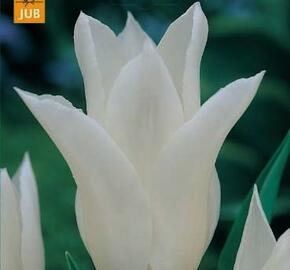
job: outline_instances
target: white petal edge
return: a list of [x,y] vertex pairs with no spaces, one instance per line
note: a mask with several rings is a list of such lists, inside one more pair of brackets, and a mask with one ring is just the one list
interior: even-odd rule
[[1,169],[0,171],[1,191],[0,189],[1,201],[1,236],[0,240],[1,246],[1,270],[18,270],[22,269],[21,254],[21,216],[19,206],[19,200],[17,192],[6,170],[7,169]]
[[215,169],[213,173],[212,179],[210,183],[209,182],[208,201],[208,207],[207,211],[206,211],[208,215],[207,220],[208,220],[207,224],[208,228],[207,227],[208,231],[207,233],[208,237],[204,248],[204,252],[206,251],[213,237],[219,219],[221,202],[221,191],[219,178],[216,169]]
[[180,101],[167,69],[154,47],[148,42],[146,42],[142,54],[132,60],[124,66],[114,86],[108,102],[106,125],[107,130],[120,146],[139,173],[144,181],[148,174],[162,147],[173,133],[183,124],[183,113]]
[[151,183],[149,183],[149,192],[151,196],[152,210],[154,214],[153,221],[153,253],[151,265],[152,269],[167,270],[183,269],[188,270],[197,269],[212,233],[208,229],[213,221],[208,219],[209,205],[208,194],[214,170],[214,164],[220,148],[227,134],[246,109],[254,97],[264,73],[264,71],[251,78],[237,80],[219,91],[204,104],[194,117],[176,132],[162,151]]
[[186,12],[171,24],[158,45],[158,50],[165,62],[169,70],[183,103],[184,108],[185,118],[187,120],[191,119],[194,113],[200,106],[200,81],[199,77],[200,73],[200,63],[207,39],[208,27],[206,18],[201,9],[199,1],[192,5]]
[[122,269],[133,270],[137,269],[146,270],[150,251],[151,237],[151,220],[148,201],[140,180],[138,178],[134,169],[117,146],[98,123],[78,110],[66,107],[52,99],[40,99],[34,95],[16,88],[16,90],[22,99],[47,132],[64,156],[76,181],[80,195],[85,227],[86,240],[90,254],[97,269],[107,269],[116,270]]
[[81,202],[80,193],[78,189],[77,189],[75,197],[75,210],[76,220],[79,232],[83,242],[84,242],[88,250],[89,246],[89,243],[87,239],[87,234],[84,221],[85,221],[84,218]]
[[190,120],[199,108],[200,106],[200,65],[203,53],[206,45],[208,33],[208,25],[206,17],[203,12],[201,8],[199,2],[195,7],[193,11],[193,21],[191,39],[186,52],[185,66],[184,71],[183,77],[182,94],[182,98],[184,110],[185,120]]
[[79,16],[75,25],[74,34],[74,40],[76,56],[81,70],[84,82],[85,92],[86,98],[87,114],[92,117],[96,119],[99,123],[103,123],[106,92],[104,86],[97,56],[95,50],[96,50],[93,39],[87,16],[81,12]]
[[87,105],[87,111],[88,115],[96,119],[99,123],[103,122],[106,99],[117,76],[124,61],[117,37],[110,28],[99,21],[81,12],[75,25],[74,35],[75,49],[76,54],[84,80]]
[[118,36],[118,38],[122,47],[123,51],[122,51],[125,57],[126,61],[128,61],[135,57],[140,53],[142,52],[143,46],[145,41],[150,42],[154,45],[154,43],[151,39],[142,29],[131,13],[132,12],[127,12],[127,19],[126,24],[123,30]]
[[242,237],[239,249],[237,254],[236,261],[234,266],[234,270],[261,270],[263,266],[267,260],[270,256],[276,243],[275,238],[263,210],[257,189],[256,185],[255,185],[249,209],[248,214],[244,228]]
[[22,270],[38,270],[45,269],[44,245],[43,242],[41,229],[40,216],[39,204],[37,187],[35,178],[28,153],[26,153],[22,162],[16,174],[13,178],[13,181],[18,189],[20,197],[20,206],[22,225],[22,241],[21,245],[22,263],[23,265]]
[[262,270],[289,270],[290,262],[290,229],[289,229],[281,235],[278,240],[274,248],[270,257],[267,261]]

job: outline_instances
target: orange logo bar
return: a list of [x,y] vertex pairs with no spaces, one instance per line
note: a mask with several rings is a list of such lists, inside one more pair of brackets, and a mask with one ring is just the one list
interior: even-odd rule
[[45,0],[14,0],[14,23],[45,23]]

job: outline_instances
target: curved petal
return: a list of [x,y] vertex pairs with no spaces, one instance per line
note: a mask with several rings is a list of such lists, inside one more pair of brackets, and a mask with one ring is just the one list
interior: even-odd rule
[[155,159],[161,148],[171,135],[183,122],[183,116],[181,104],[168,72],[161,59],[154,48],[147,42],[142,53],[142,54],[128,63],[121,71],[120,75],[117,79],[108,102],[107,113],[107,128],[109,132],[122,149],[142,177],[145,178]]
[[151,240],[151,219],[147,199],[140,180],[138,178],[134,169],[120,150],[103,129],[93,120],[78,110],[66,107],[52,99],[39,99],[37,95],[30,94],[20,90],[16,90],[23,100],[48,133],[64,156],[76,181],[80,193],[83,219],[88,249],[97,269],[109,269],[114,270],[125,269],[132,270],[136,269],[145,270],[147,266]]
[[262,207],[256,185],[255,185],[253,194],[249,209],[249,210],[244,229],[234,268],[236,270],[260,270],[263,266],[270,255],[275,245],[276,241],[266,217]]
[[123,64],[122,55],[117,38],[110,28],[103,24],[99,21],[81,12],[75,25],[74,36],[75,48],[76,54],[84,80],[88,115],[96,119],[99,123],[103,123],[104,113],[104,108],[107,96]]
[[221,198],[221,194],[220,183],[217,172],[215,169],[213,173],[212,179],[209,183],[208,200],[208,208],[206,212],[208,216],[207,217],[208,222],[207,223],[208,228],[207,229],[207,235],[208,235],[204,251],[205,252],[213,237],[216,227],[218,223],[220,212]]
[[41,230],[40,217],[38,194],[35,178],[32,169],[29,156],[28,154],[25,154],[23,161],[18,170],[16,174],[13,178],[13,182],[15,183],[18,188],[20,196],[20,207],[22,222],[22,246],[21,250],[22,256],[22,263],[23,265],[22,270],[40,270],[45,268],[44,248]]
[[128,61],[136,56],[140,53],[141,53],[145,40],[152,43],[152,45],[154,44],[150,37],[144,32],[138,23],[130,12],[128,12],[127,15],[127,19],[126,24],[124,29],[118,36],[118,38],[122,47],[122,51],[127,62]]
[[221,146],[227,134],[248,106],[255,94],[263,75],[261,73],[248,79],[240,79],[230,84],[212,97],[204,104],[194,117],[177,131],[161,153],[152,181],[149,185],[149,190],[151,197],[152,209],[154,213],[153,222],[153,246],[152,269],[169,270],[178,269],[189,270],[196,269],[211,236],[208,229],[214,221],[207,219],[214,210],[210,210],[212,204],[208,199],[211,181],[213,177],[215,161]]
[[1,169],[0,174],[1,188],[0,192],[1,192],[1,238],[0,237],[1,245],[1,270],[17,270],[22,269],[21,254],[21,216],[19,206],[19,200],[17,192],[14,186],[7,173],[6,169]]
[[202,11],[199,3],[195,3],[181,16],[171,24],[160,42],[158,46],[158,50],[165,62],[170,72],[176,87],[178,90],[184,106],[185,119],[189,120],[200,106],[200,84],[199,80],[200,70],[200,63],[207,39],[208,27],[206,18]]
[[290,265],[290,230],[289,228],[286,232],[281,235],[276,244],[274,248],[270,257],[265,265],[262,269],[263,270],[288,270]]
[[188,46],[186,53],[185,65],[183,77],[182,96],[183,103],[184,109],[185,120],[190,120],[193,116],[195,112],[199,109],[200,105],[200,65],[202,56],[206,45],[208,32],[208,27],[207,20],[201,8],[199,2],[194,9],[193,13],[193,17],[191,39]]
[[89,243],[87,239],[87,233],[85,229],[84,218],[80,195],[80,192],[77,188],[75,199],[75,209],[76,219],[78,227],[82,240],[87,248],[88,250],[89,246]]

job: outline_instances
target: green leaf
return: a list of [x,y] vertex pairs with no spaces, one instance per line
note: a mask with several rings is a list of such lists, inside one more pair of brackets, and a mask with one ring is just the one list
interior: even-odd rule
[[[270,222],[272,218],[274,205],[276,200],[284,168],[286,164],[289,155],[290,149],[290,129],[284,139],[270,160],[264,168],[260,174],[256,182],[258,189],[263,208],[267,217],[268,221]],[[244,226],[246,220],[251,198],[253,191],[253,187],[247,195],[236,218],[220,255],[218,265],[218,270],[228,270],[233,269],[237,252],[238,250],[242,235]]]
[[65,255],[68,267],[69,270],[80,270],[80,269],[75,261],[71,255],[67,250],[65,253]]

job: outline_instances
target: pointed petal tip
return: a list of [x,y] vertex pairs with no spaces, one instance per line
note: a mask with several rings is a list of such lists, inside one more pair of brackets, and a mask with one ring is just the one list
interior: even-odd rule
[[31,161],[30,156],[28,151],[26,151],[24,155],[20,166],[22,167],[27,166],[31,168]]
[[[134,16],[130,11],[127,11],[127,17],[124,29],[123,28],[123,32],[125,31],[126,32],[137,31],[141,33],[143,32],[143,30],[139,23]],[[123,33],[121,32],[121,33],[119,35]]]
[[28,105],[28,101],[33,99],[37,99],[38,97],[39,96],[35,94],[21,89],[17,87],[13,87],[13,88],[25,104]]
[[254,184],[252,198],[252,200],[256,200],[256,201],[260,200],[260,199],[257,186],[258,185]]
[[263,70],[261,71],[254,76],[253,77],[257,79],[255,80],[261,81],[263,78],[266,72],[266,70]]
[[132,11],[127,11],[127,17],[126,24],[135,20],[135,19],[132,13],[130,12]]
[[24,159],[28,161],[30,161],[30,156],[29,151],[25,151],[24,156],[23,160]]
[[1,194],[2,192],[6,192],[8,186],[12,184],[10,177],[8,173],[7,168],[1,168],[0,170],[0,174],[1,186],[0,190]]
[[266,71],[264,70],[263,70],[258,73],[249,77],[243,79],[248,80],[256,81],[258,82],[262,80],[264,75]]
[[27,102],[29,98],[31,98],[35,97],[35,94],[29,92],[21,89],[17,87],[13,87],[13,88],[21,99],[22,99],[22,100],[26,105],[26,101]]
[[249,86],[249,90],[253,90],[257,91],[263,78],[266,71],[264,70],[260,72],[253,76],[246,79],[250,84],[252,86],[252,89],[250,89],[251,87],[250,88]]
[[21,98],[29,94],[30,93],[18,87],[14,86],[13,88],[16,92]]
[[194,8],[194,10],[198,10],[202,11],[202,8],[200,2],[196,2],[192,5]]
[[17,86],[13,86],[13,90],[16,91],[16,92],[19,96],[21,91],[24,91],[22,90],[18,87]]
[[258,192],[257,184],[255,183],[253,188],[253,192],[255,193],[259,193]]
[[180,16],[186,15],[195,16],[195,14],[196,12],[204,14],[201,6],[200,2],[196,2],[194,3],[185,11],[183,15]]
[[208,33],[208,22],[205,14],[202,9],[200,2],[196,2],[193,6],[192,17],[192,34],[191,39],[196,39],[196,32],[202,32],[205,39],[204,44],[205,47]]
[[75,23],[75,27],[79,24],[82,19],[85,18],[86,15],[82,10],[80,11]]
[[197,20],[195,19],[194,19],[195,17],[199,19],[200,21],[203,17],[204,22],[205,20],[206,25],[208,24],[207,21],[206,16],[204,12],[200,3],[201,2],[197,2],[193,4],[193,9],[192,13],[193,12],[192,16],[193,16],[193,20]]
[[264,269],[263,266],[275,247],[276,241],[263,209],[261,201],[258,192],[257,186],[254,184],[253,192],[250,204],[248,210],[246,221],[243,230],[242,236],[239,247],[234,267],[235,270],[240,269]]
[[81,26],[81,23],[85,20],[86,16],[86,14],[81,10],[76,20],[74,27],[74,33],[73,37],[75,41],[76,37],[76,34],[78,30]]
[[82,19],[80,18],[85,18],[90,17],[82,10],[81,9],[77,20]]
[[6,176],[10,176],[8,174],[7,168],[0,168],[0,176],[2,180],[2,176],[4,178],[5,177],[6,179]]
[[189,7],[185,12],[183,15],[190,12],[194,12],[195,8],[200,9],[201,9],[201,5],[199,1],[194,3],[190,6]]
[[78,31],[84,27],[83,25],[87,23],[88,23],[88,21],[91,17],[85,13],[81,10],[78,16],[74,26],[74,38],[75,40],[76,32]]
[[238,83],[236,84],[240,84],[240,89],[244,92],[252,93],[251,95],[256,93],[259,87],[265,73],[265,71],[264,70],[250,77],[242,78],[241,78],[233,82],[233,84]]
[[[262,213],[263,216],[264,214],[264,212],[262,204],[259,193],[258,188],[256,184],[254,184],[253,189],[253,191],[251,201],[251,205],[253,205],[253,204],[257,206]],[[250,207],[251,209],[251,206]]]
[[[81,10],[77,18],[74,28],[74,37],[75,35],[76,29],[79,27],[83,27],[83,23],[84,24],[88,23],[91,18],[91,20],[95,20],[94,18],[88,15],[84,12]],[[96,21],[98,21],[97,19]]]
[[261,215],[264,218],[265,222],[270,229],[270,226],[267,221],[267,220],[263,207],[260,197],[257,185],[255,184],[254,183],[253,192],[249,209],[249,211],[251,211],[250,209],[257,207],[258,208]]
[[[137,23],[133,15],[130,11],[127,11],[127,17],[124,29],[123,32],[126,28],[127,32],[129,28],[134,27],[134,25],[138,24]],[[120,35],[122,33],[121,31]]]

